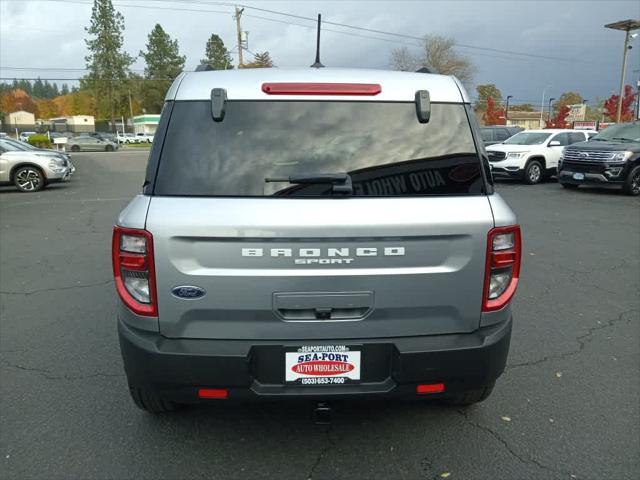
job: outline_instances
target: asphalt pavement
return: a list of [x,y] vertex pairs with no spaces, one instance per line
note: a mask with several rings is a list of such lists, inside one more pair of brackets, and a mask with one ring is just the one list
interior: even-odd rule
[[115,299],[110,262],[111,230],[117,214],[141,186],[147,152],[124,151],[116,153],[74,154],[77,172],[72,181],[31,195],[0,187],[0,478],[7,479],[350,479],[637,479],[640,472],[640,200],[612,191],[592,189],[565,191],[555,181],[532,187],[500,182],[498,189],[519,216],[524,237],[522,281],[514,303],[515,322],[507,370],[486,402],[464,410],[419,402],[338,403],[331,426],[314,425],[309,404],[231,405],[193,408],[174,414],[154,417],[137,409],[129,399],[116,336]]

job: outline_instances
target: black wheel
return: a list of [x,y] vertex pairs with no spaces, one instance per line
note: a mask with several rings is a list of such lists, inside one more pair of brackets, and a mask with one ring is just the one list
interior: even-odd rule
[[29,166],[21,167],[16,170],[13,177],[13,182],[18,189],[23,192],[35,192],[41,190],[45,185],[45,179],[41,170],[35,167]]
[[539,160],[531,160],[525,168],[524,175],[524,183],[531,185],[539,183],[543,177],[544,171],[542,164]]
[[74,152],[78,152],[80,151],[80,147],[78,145],[74,145],[71,147],[71,151]]
[[637,167],[633,168],[627,177],[623,186],[623,192],[628,195],[632,195],[636,196],[640,194],[640,166],[635,166]]
[[107,152],[111,152],[115,150],[114,149],[112,145],[106,145],[105,147],[105,151]]
[[451,406],[467,406],[481,402],[488,398],[492,392],[495,382],[493,382],[481,388],[457,394],[447,398],[442,399],[442,403]]
[[579,185],[575,184],[561,183],[562,187],[566,189],[573,190],[577,190],[579,187]]
[[176,410],[177,406],[174,402],[164,399],[151,390],[146,388],[130,384],[129,385],[129,389],[131,397],[136,406],[145,411],[156,414],[171,412]]

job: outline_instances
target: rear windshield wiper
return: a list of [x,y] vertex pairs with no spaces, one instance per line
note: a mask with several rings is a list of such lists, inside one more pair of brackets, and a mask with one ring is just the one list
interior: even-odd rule
[[334,173],[312,174],[302,174],[289,175],[288,177],[268,177],[264,179],[266,183],[284,182],[292,184],[331,184],[333,193],[352,194],[353,190],[351,178],[347,173]]

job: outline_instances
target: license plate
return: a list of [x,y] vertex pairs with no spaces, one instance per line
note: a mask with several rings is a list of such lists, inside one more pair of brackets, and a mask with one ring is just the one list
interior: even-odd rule
[[583,173],[574,173],[573,175],[573,179],[576,180],[584,180],[585,177]]
[[361,377],[360,369],[361,361],[361,351],[357,348],[341,345],[334,345],[330,346],[303,346],[285,352],[285,380],[286,384],[309,385],[333,385],[359,383]]

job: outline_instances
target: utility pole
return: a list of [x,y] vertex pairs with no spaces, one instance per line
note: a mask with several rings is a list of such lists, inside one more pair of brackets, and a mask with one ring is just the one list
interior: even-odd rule
[[132,126],[133,129],[133,116],[132,103],[130,90],[128,90],[128,97],[129,101],[130,115]]
[[243,64],[243,53],[242,38],[241,21],[240,21],[242,13],[244,10],[244,8],[241,9],[235,6],[235,15],[234,17],[236,21],[237,33],[238,62],[238,68],[242,68]]
[[636,36],[629,33],[640,28],[640,21],[630,19],[605,25],[604,27],[617,30],[625,31],[625,35],[623,57],[621,73],[619,94],[616,117],[616,123],[620,123],[624,90],[624,83],[626,71],[627,58],[628,52],[631,48],[629,44],[630,39]]
[[556,99],[554,98],[550,98],[549,101],[549,108],[548,117],[548,121],[551,122],[552,108],[552,101]]

